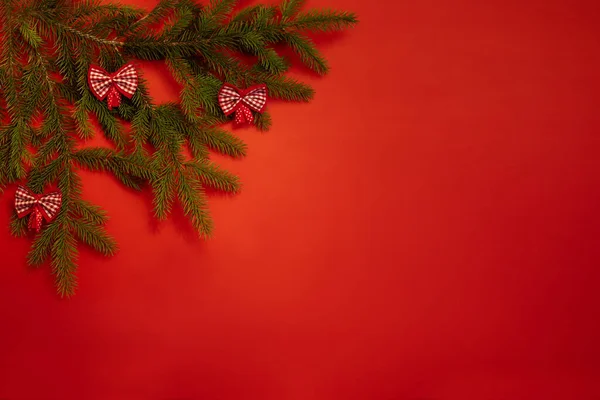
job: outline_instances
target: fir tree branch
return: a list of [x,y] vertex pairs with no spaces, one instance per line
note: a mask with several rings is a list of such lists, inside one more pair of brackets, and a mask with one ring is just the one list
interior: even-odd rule
[[152,181],[152,185],[154,197],[153,202],[155,215],[158,220],[165,220],[171,212],[174,200],[177,183],[176,177],[177,175],[175,168],[171,167],[159,157],[156,157],[152,165],[153,169],[157,169],[160,172],[156,173]]
[[223,21],[232,11],[234,7],[238,0],[211,0],[207,10],[204,15],[206,19],[214,19],[218,22]]
[[254,113],[254,122],[256,126],[259,130],[266,131],[268,131],[272,124],[272,119],[269,113],[268,112],[264,112],[262,113]]
[[294,17],[300,10],[305,0],[283,0],[279,7],[280,12],[284,20],[290,18]]
[[203,143],[211,149],[226,155],[236,158],[245,156],[247,152],[247,145],[238,138],[223,130],[218,128],[206,128],[192,133],[199,136]]
[[75,218],[69,220],[69,227],[80,241],[106,256],[111,256],[117,253],[118,248],[114,239],[107,235],[106,231],[101,226],[89,221]]
[[313,42],[306,36],[296,33],[290,33],[285,36],[286,42],[300,58],[304,65],[321,75],[325,74],[329,71],[329,67],[326,61],[316,48]]
[[108,220],[108,216],[104,210],[99,207],[88,202],[83,200],[79,200],[72,203],[72,215],[76,218],[82,219],[84,221],[92,223],[96,225],[101,225],[105,224]]
[[[59,233],[62,227],[58,222],[49,226],[38,234],[36,236],[34,240],[30,251],[28,255],[28,261],[31,266],[40,266],[51,256],[52,246],[56,237]],[[15,223],[14,226],[21,226],[26,229],[27,221],[27,217],[19,219],[15,220],[20,222],[20,224]]]
[[143,160],[133,157],[129,157],[123,153],[119,153],[107,148],[87,148],[75,152],[72,157],[79,165],[92,171],[109,171],[127,187],[137,190],[141,190],[141,184],[146,181],[152,178],[152,173],[143,162]]
[[160,0],[158,4],[145,16],[141,17],[137,22],[133,23],[130,27],[130,31],[133,32],[139,31],[142,28],[146,27],[155,23],[168,16],[169,11],[173,9],[178,4],[178,0]]
[[[28,262],[36,266],[50,260],[59,295],[70,296],[76,289],[77,245],[82,243],[109,257],[117,251],[117,245],[105,230],[106,213],[83,199],[78,168],[111,173],[126,186],[140,190],[146,182],[152,187],[154,211],[157,218],[166,219],[177,201],[201,237],[209,236],[213,228],[204,187],[235,194],[241,189],[238,178],[209,161],[210,150],[235,157],[245,156],[247,149],[243,141],[218,126],[229,120],[218,107],[217,96],[224,81],[243,87],[261,83],[267,84],[270,98],[292,101],[308,101],[314,94],[310,86],[284,75],[291,63],[278,53],[281,45],[292,49],[307,67],[320,74],[328,72],[327,62],[310,38],[310,33],[336,31],[353,26],[357,20],[353,13],[325,10],[301,11],[303,0],[283,0],[279,6],[261,5],[246,7],[234,14],[236,0],[211,0],[208,6],[201,6],[192,0],[163,0],[149,13],[122,5],[101,4],[99,0],[2,0],[0,4],[0,100],[6,104],[6,115],[0,115],[0,187],[27,177],[27,186],[37,194],[57,185],[64,198],[57,218],[34,237]],[[141,75],[136,93],[114,110],[92,96],[88,88],[87,73],[91,63],[98,63],[110,72],[130,59],[165,61],[172,75],[181,86],[180,102],[155,106]],[[93,137],[96,132],[89,120],[96,117],[102,132],[117,149],[80,147],[79,142]],[[15,213],[10,221],[11,233],[16,236],[27,236],[27,218],[17,218]],[[255,126],[265,131],[271,124],[270,114],[255,114]],[[185,155],[186,146],[191,151],[192,159]],[[131,122],[130,132],[126,129],[124,121]]]
[[41,193],[46,186],[56,181],[65,167],[69,157],[67,154],[63,154],[49,162],[40,166],[35,167],[30,171],[28,183],[29,188],[36,193]]
[[197,161],[193,162],[187,162],[185,165],[186,169],[190,170],[202,184],[204,186],[230,193],[237,193],[240,189],[240,183],[238,177],[228,172],[221,169],[217,166],[207,161]]
[[179,184],[177,189],[179,201],[183,208],[185,214],[191,221],[194,227],[201,237],[210,237],[213,229],[213,223],[206,209],[207,206],[204,192],[198,178],[193,174],[185,170],[180,176]]
[[64,221],[56,221],[57,233],[52,237],[51,250],[51,265],[59,295],[63,297],[69,297],[73,295],[77,287],[77,279],[75,274],[77,267],[77,261],[78,255],[76,239],[73,233],[68,228],[68,223]]
[[69,34],[74,36],[83,41],[90,41],[100,45],[116,47],[121,47],[125,46],[125,42],[121,41],[105,39],[101,37],[79,30],[61,23],[57,21],[53,21],[48,24],[54,24],[59,31],[65,34]]
[[325,10],[311,10],[306,12],[300,13],[295,17],[291,26],[299,30],[317,32],[328,32],[339,31],[350,28],[359,22],[355,14],[343,11]]
[[28,231],[28,222],[26,218],[18,218],[14,212],[10,221],[10,231],[12,236],[19,237],[23,237],[27,235]]

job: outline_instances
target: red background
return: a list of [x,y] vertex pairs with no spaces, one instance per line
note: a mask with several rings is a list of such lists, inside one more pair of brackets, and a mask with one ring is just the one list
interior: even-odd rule
[[[264,135],[250,128],[235,131],[249,144],[249,157],[236,161],[214,156],[217,161],[241,176],[245,189],[235,197],[212,195],[210,202],[216,224],[215,239],[199,242],[179,215],[164,224],[152,221],[148,200],[121,188],[111,177],[85,173],[85,197],[106,208],[112,217],[107,227],[120,243],[121,252],[111,260],[82,249],[79,274],[80,290],[72,300],[57,299],[48,266],[35,271],[24,266],[29,240],[10,238],[7,226],[13,187],[1,198],[0,243],[3,257],[0,284],[0,399],[243,399],[278,400],[375,399],[379,400],[600,399],[599,332],[600,147],[598,6],[591,0],[451,0],[398,1],[310,0],[308,6],[345,8],[358,12],[362,23],[354,30],[319,42],[332,67],[331,75],[322,80],[299,68],[293,72],[318,90],[310,106],[271,102],[274,128]],[[143,68],[157,102],[176,99],[178,89],[160,65],[147,63]],[[156,0],[129,0],[129,4],[151,7]]]

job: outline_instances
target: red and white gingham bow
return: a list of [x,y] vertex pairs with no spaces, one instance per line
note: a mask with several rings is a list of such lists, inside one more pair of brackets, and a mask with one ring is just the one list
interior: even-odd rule
[[235,112],[235,123],[240,124],[245,122],[252,123],[254,120],[251,110],[261,113],[265,110],[267,99],[267,87],[263,84],[251,87],[245,90],[241,90],[227,83],[221,88],[218,97],[219,104],[226,116],[228,116]]
[[19,219],[29,214],[31,215],[28,224],[28,228],[40,232],[43,217],[49,223],[56,217],[60,209],[62,202],[62,195],[59,191],[43,195],[37,195],[33,193],[27,188],[23,186],[19,186],[15,196],[15,206]]
[[121,94],[128,98],[132,97],[136,90],[138,85],[138,77],[134,64],[128,63],[120,68],[117,72],[110,74],[100,67],[96,66],[90,66],[88,73],[88,83],[93,94],[101,101],[108,96],[108,105],[109,109],[120,106],[121,100]]

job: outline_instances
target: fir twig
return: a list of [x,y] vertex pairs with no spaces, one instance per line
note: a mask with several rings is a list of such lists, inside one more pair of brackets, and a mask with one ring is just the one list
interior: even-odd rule
[[[200,236],[211,236],[213,224],[207,205],[206,188],[237,194],[241,186],[238,178],[208,160],[211,150],[234,158],[246,155],[247,147],[241,139],[218,126],[228,120],[218,106],[217,96],[222,83],[227,82],[243,87],[259,83],[266,83],[271,98],[289,101],[309,101],[314,94],[311,87],[284,75],[291,63],[279,50],[283,45],[293,50],[304,65],[319,74],[327,73],[329,66],[310,37],[310,33],[335,31],[349,28],[357,22],[355,14],[341,11],[321,10],[302,11],[303,0],[283,0],[279,6],[265,5],[249,6],[235,12],[236,0],[211,0],[205,7],[192,0],[162,0],[148,13],[135,8],[92,0],[2,0],[0,4],[0,102],[7,106],[0,111],[0,191],[7,185],[22,181],[37,194],[57,187],[63,195],[62,207],[55,220],[46,226],[33,239],[27,262],[34,266],[50,262],[60,296],[72,296],[77,286],[78,243],[108,256],[113,255],[118,247],[105,228],[108,217],[103,209],[83,199],[79,169],[111,173],[125,186],[140,190],[147,184],[152,188],[155,217],[167,219],[175,204],[179,204]],[[142,75],[135,95],[112,111],[89,92],[87,76],[90,64],[97,63],[111,71],[131,60],[163,60],[181,88],[179,102],[154,106]],[[101,132],[114,148],[81,146],[98,133],[92,119],[97,120]],[[10,223],[11,234],[29,237],[26,218],[19,219],[14,213]],[[272,123],[270,114],[255,114],[255,126],[266,131]]]

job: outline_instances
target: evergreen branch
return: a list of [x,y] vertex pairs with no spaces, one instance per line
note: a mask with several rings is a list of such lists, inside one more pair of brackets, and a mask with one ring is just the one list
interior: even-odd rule
[[11,217],[10,224],[10,231],[12,236],[19,237],[23,237],[27,235],[28,229],[28,222],[27,218],[18,218],[15,212]]
[[171,20],[165,23],[165,25],[162,36],[166,37],[177,36],[181,35],[184,31],[193,21],[195,17],[194,12],[190,9],[178,9],[175,14]]
[[204,161],[202,162],[195,161],[197,162],[189,162],[185,164],[186,168],[189,169],[204,186],[230,193],[237,193],[240,189],[240,183],[238,177],[228,172],[209,162]]
[[196,83],[195,79],[191,78],[192,73],[186,60],[181,58],[167,58],[166,63],[167,67],[177,82],[183,86],[181,93],[181,109],[191,121],[197,121],[198,117],[198,114],[202,104],[201,95],[201,89]]
[[[87,75],[89,66],[92,61],[92,52],[93,46],[91,46],[86,43],[78,43],[77,50],[77,56],[74,62],[75,70],[75,82],[80,96],[84,98],[88,97],[91,99],[91,95],[87,86]],[[91,106],[91,102],[85,101],[89,108]]]
[[314,97],[314,91],[311,87],[292,78],[285,76],[274,76],[263,74],[249,81],[249,84],[265,83],[267,85],[270,98],[280,99],[290,101],[297,101],[308,102]]
[[148,141],[151,134],[152,122],[152,109],[149,107],[138,108],[138,110],[132,118],[131,126],[133,130],[132,140],[134,145],[134,153],[141,154],[145,153],[144,144]]
[[68,21],[72,23],[98,23],[108,18],[112,19],[131,18],[141,18],[142,12],[135,8],[123,5],[102,4],[97,0],[80,0],[75,6]]
[[155,23],[167,17],[170,10],[176,7],[178,0],[160,0],[158,4],[145,16],[141,17],[137,22],[133,23],[130,27],[130,31],[133,32],[139,31],[142,28],[146,27]]
[[185,57],[193,55],[211,47],[212,43],[207,39],[179,40],[173,41],[164,39],[160,40],[152,38],[137,38],[139,39],[127,41],[123,44],[125,51],[129,54],[137,58],[144,60],[160,60],[171,57]]
[[202,140],[200,135],[195,134],[190,131],[186,133],[186,137],[188,142],[188,146],[193,158],[197,160],[208,159],[210,153],[208,148],[206,144]]
[[185,214],[191,221],[194,227],[201,237],[210,237],[213,227],[212,220],[206,209],[207,206],[204,193],[199,180],[192,174],[186,171],[185,173],[181,174],[178,187],[178,197]]
[[81,241],[95,250],[106,256],[111,256],[117,253],[118,248],[114,239],[108,236],[103,226],[95,224],[92,222],[86,220],[74,218],[69,220],[69,225],[76,236]]
[[[163,0],[147,14],[135,8],[118,5],[101,4],[99,0],[2,0],[0,4],[0,102],[5,103],[6,115],[0,111],[0,188],[28,176],[27,185],[38,194],[56,183],[63,196],[62,207],[56,219],[34,237],[28,261],[35,266],[50,260],[59,295],[71,296],[76,288],[77,243],[84,243],[102,254],[113,255],[118,246],[103,228],[108,216],[102,209],[83,200],[78,167],[110,173],[128,187],[140,189],[146,181],[152,186],[154,211],[157,219],[167,218],[177,200],[201,237],[209,236],[213,228],[203,187],[236,194],[241,188],[238,178],[209,161],[209,150],[239,158],[247,153],[244,141],[217,126],[227,121],[217,102],[218,92],[224,81],[243,87],[265,82],[271,98],[292,101],[309,101],[314,93],[311,87],[284,75],[290,66],[289,61],[278,53],[281,44],[291,48],[307,67],[323,75],[328,69],[326,61],[308,35],[312,32],[326,32],[349,28],[357,22],[353,13],[324,10],[300,11],[303,0],[283,0],[280,6],[260,5],[245,7],[232,16],[236,0],[211,0],[208,6],[200,6],[193,0]],[[115,70],[130,58],[165,61],[172,75],[182,87],[179,102],[155,106],[141,77],[136,93],[113,111],[92,96],[88,88],[87,73],[91,63],[98,63],[109,71]],[[79,148],[78,140],[93,138],[95,130],[89,120],[96,117],[102,132],[117,148]],[[28,218],[17,218],[15,213],[10,222],[11,233],[16,236],[26,236]],[[255,114],[255,127],[265,131],[271,124],[270,114]],[[186,161],[185,146],[193,156]],[[157,25],[160,20],[167,21],[161,30]],[[125,127],[131,122],[131,136]]]
[[21,84],[21,89],[23,97],[22,108],[21,113],[22,117],[26,122],[30,119],[43,100],[43,98],[46,93],[38,89],[45,83],[43,81],[44,67],[41,61],[41,57],[37,57],[27,65],[23,69]]
[[210,49],[209,51],[200,53],[199,60],[195,61],[203,66],[206,65],[207,69],[213,72],[216,76],[221,77],[226,81],[237,83],[245,68],[245,66],[236,58],[214,49]]
[[19,30],[23,39],[32,47],[36,49],[42,44],[43,40],[38,34],[33,26],[31,26],[29,22],[24,22],[19,25]]
[[11,126],[7,134],[9,139],[8,144],[8,157],[7,161],[8,163],[7,176],[10,183],[24,178],[26,173],[25,166],[23,160],[26,149],[26,139],[25,135],[26,125],[22,122],[18,122]]
[[241,10],[235,14],[232,18],[230,22],[232,24],[249,22],[256,14],[261,7],[264,7],[261,5],[252,5],[254,6],[249,6]]
[[238,0],[211,0],[209,5],[203,16],[204,20],[215,20],[219,22],[223,21],[233,10]]
[[270,128],[272,124],[272,119],[269,113],[268,112],[264,112],[262,113],[254,113],[254,122],[257,128],[262,131],[268,131]]
[[304,2],[304,0],[283,0],[279,8],[281,14],[284,19],[290,18],[294,16],[298,13]]
[[53,21],[48,24],[54,24],[61,31],[66,34],[69,34],[74,36],[81,40],[95,43],[98,45],[110,46],[115,47],[123,47],[125,44],[125,42],[121,41],[105,39],[101,37],[76,29],[70,26],[65,25],[62,23],[57,21]]
[[154,163],[155,167],[152,169],[159,169],[159,171],[152,180],[152,186],[154,198],[153,201],[154,210],[156,218],[160,220],[165,220],[170,213],[174,202],[177,183],[176,171],[163,163],[162,164],[157,158]]
[[198,88],[198,97],[203,110],[212,115],[218,115],[221,111],[218,104],[215,100],[222,85],[222,82],[214,76],[210,74],[203,73],[196,75],[196,80]]
[[77,218],[81,218],[83,221],[87,221],[97,225],[103,225],[108,221],[108,217],[105,211],[99,207],[88,202],[83,200],[80,200],[72,203],[72,211],[73,215]]
[[2,86],[4,96],[6,103],[8,114],[13,122],[21,118],[21,99],[20,92],[17,88],[20,83],[20,69],[16,61],[18,57],[17,47],[14,38],[15,25],[13,19],[10,17],[12,10],[7,10],[8,7],[3,7],[2,12],[5,20],[2,29],[2,36],[4,41],[4,45],[0,54],[0,70],[3,77]]
[[326,60],[321,55],[312,41],[306,36],[296,33],[289,33],[285,38],[286,43],[293,49],[296,54],[298,54],[303,64],[312,70],[322,75],[326,74],[330,70]]
[[80,178],[76,173],[75,169],[71,163],[67,163],[58,179],[58,187],[62,195],[62,205],[59,217],[63,214],[67,215],[71,213],[71,205],[81,197],[81,183]]
[[73,154],[73,160],[83,167],[93,171],[107,171],[111,172],[125,185],[136,190],[140,190],[142,181],[151,179],[152,175],[145,165],[138,159],[133,157],[129,157],[122,153],[118,153],[113,150],[105,148],[87,148],[79,150]]
[[286,59],[278,55],[278,54],[275,50],[271,48],[266,48],[264,47],[255,52],[257,56],[260,64],[263,69],[269,73],[273,75],[279,75],[285,73],[288,69],[290,65],[286,60]]
[[[28,263],[34,266],[38,266],[44,263],[50,256],[52,251],[52,247],[55,240],[62,228],[60,224],[56,223],[50,225],[37,234],[32,244],[32,246],[28,255]],[[20,218],[19,221],[26,227],[27,225],[27,219],[30,217]]]
[[68,160],[68,156],[64,154],[44,165],[32,169],[29,175],[28,187],[36,193],[41,193],[46,185],[48,185],[52,182],[56,181],[64,168],[66,160]]
[[[122,126],[114,114],[109,111],[106,103],[97,101],[92,101],[88,103],[91,111],[96,117],[106,137],[116,145],[119,150],[125,149],[127,143],[124,134]],[[88,93],[87,96],[92,97]]]
[[261,5],[263,6],[257,8],[256,12],[253,17],[252,22],[257,25],[257,27],[261,28],[266,36],[272,38],[274,33],[282,26],[281,22],[275,18],[280,10],[274,6]]
[[299,30],[317,32],[328,32],[339,31],[350,28],[357,24],[358,20],[355,14],[350,12],[330,10],[311,10],[306,12],[300,13],[296,16],[292,24],[293,27]]
[[88,109],[86,105],[85,97],[81,97],[75,104],[75,109],[73,113],[73,117],[76,123],[76,130],[79,137],[83,139],[88,139],[93,137],[93,132],[92,127],[89,120]]
[[247,145],[238,138],[223,130],[218,128],[207,128],[202,130],[198,130],[196,133],[201,139],[209,148],[226,155],[236,158],[245,156],[247,152]]
[[51,264],[58,292],[61,297],[69,297],[73,295],[77,287],[77,279],[75,274],[77,267],[77,263],[78,253],[76,245],[76,239],[74,235],[68,228],[66,221],[58,220],[53,224],[56,224],[57,234],[52,238],[51,251]]

